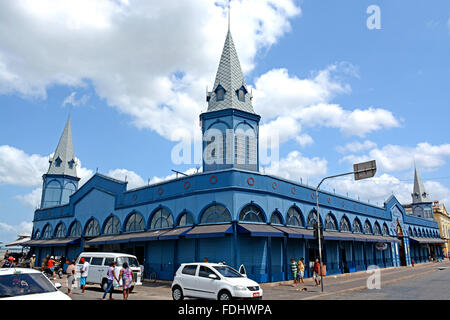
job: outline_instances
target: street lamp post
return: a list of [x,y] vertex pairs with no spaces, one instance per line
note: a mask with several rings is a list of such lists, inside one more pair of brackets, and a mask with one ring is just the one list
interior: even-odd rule
[[330,176],[323,178],[316,188],[315,192],[317,211],[316,209],[317,232],[319,250],[320,272],[321,292],[323,292],[323,269],[321,232],[321,227],[319,211],[319,202],[318,191],[321,185],[325,180],[338,177],[354,174],[355,181],[373,177],[376,172],[376,161],[374,160],[369,162],[354,164],[354,170],[351,172]]

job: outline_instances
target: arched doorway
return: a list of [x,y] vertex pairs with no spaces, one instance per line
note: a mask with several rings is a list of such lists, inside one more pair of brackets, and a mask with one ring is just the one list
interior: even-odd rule
[[403,232],[400,224],[398,218],[397,220],[397,229],[396,227],[397,233],[397,237],[398,237],[400,241],[398,244],[399,248],[400,264],[401,266],[405,266],[407,265],[406,261],[406,257],[405,246],[403,240]]

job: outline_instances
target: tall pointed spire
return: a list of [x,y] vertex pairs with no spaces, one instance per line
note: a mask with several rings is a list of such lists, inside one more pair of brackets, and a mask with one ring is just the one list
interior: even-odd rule
[[50,163],[49,169],[47,174],[58,174],[70,176],[77,177],[75,158],[74,151],[71,128],[70,114],[61,137],[55,152],[51,160],[49,161]]
[[412,196],[413,200],[413,204],[415,203],[419,203],[430,202],[429,197],[429,195],[426,191],[422,181],[417,170],[416,166],[415,166],[414,187]]
[[[228,30],[218,69],[213,89],[207,96],[208,106],[207,112],[228,109],[236,109],[251,113],[255,113],[251,104],[252,97],[247,87],[232,37],[230,30]],[[219,90],[224,89],[223,95]]]

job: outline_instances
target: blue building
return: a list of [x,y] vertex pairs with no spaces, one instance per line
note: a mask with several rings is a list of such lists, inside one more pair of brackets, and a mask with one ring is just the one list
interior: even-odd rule
[[[27,243],[37,255],[38,262],[48,255],[63,255],[73,259],[82,251],[106,251],[134,253],[144,266],[146,275],[155,270],[159,279],[170,280],[180,263],[207,260],[211,262],[223,261],[237,268],[242,264],[246,267],[249,277],[260,282],[290,280],[289,259],[304,257],[307,267],[318,255],[318,244],[312,233],[317,215],[314,189],[308,186],[259,172],[258,142],[260,116],[253,111],[251,93],[247,88],[230,32],[228,31],[213,90],[207,93],[208,110],[200,116],[204,142],[203,172],[189,176],[127,191],[127,183],[97,173],[79,189],[69,118],[48,171],[43,177],[43,192],[41,208],[34,212],[32,240]],[[371,265],[382,267],[410,265],[412,259],[417,263],[429,261],[433,252],[436,257],[442,256],[438,224],[434,220],[407,215],[398,200],[392,195],[381,207],[327,192],[321,191],[319,195],[319,216],[324,229],[324,260],[329,275],[364,270]],[[310,269],[306,268],[306,277],[311,276]]]

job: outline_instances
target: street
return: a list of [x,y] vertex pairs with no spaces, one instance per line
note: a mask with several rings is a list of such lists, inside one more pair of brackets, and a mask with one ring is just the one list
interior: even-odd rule
[[[315,286],[312,279],[305,279],[305,284],[294,287],[291,282],[287,283],[276,283],[262,284],[264,292],[263,300],[329,300],[349,300],[353,299],[362,300],[450,300],[449,284],[450,280],[450,262],[448,260],[438,263],[425,263],[414,266],[380,269],[380,289],[367,289],[367,279],[372,275],[364,271],[351,274],[326,276],[324,280],[324,290],[322,294],[319,286]],[[170,282],[163,282],[151,283],[145,282],[143,286],[137,286],[130,295],[128,300],[171,300]],[[72,300],[101,300],[103,293],[99,285],[87,285],[85,295],[81,295],[80,289],[76,288],[72,296]],[[67,292],[66,279],[55,280],[63,285],[61,290],[65,293]],[[113,299],[122,299],[122,292],[116,289],[113,295]]]

